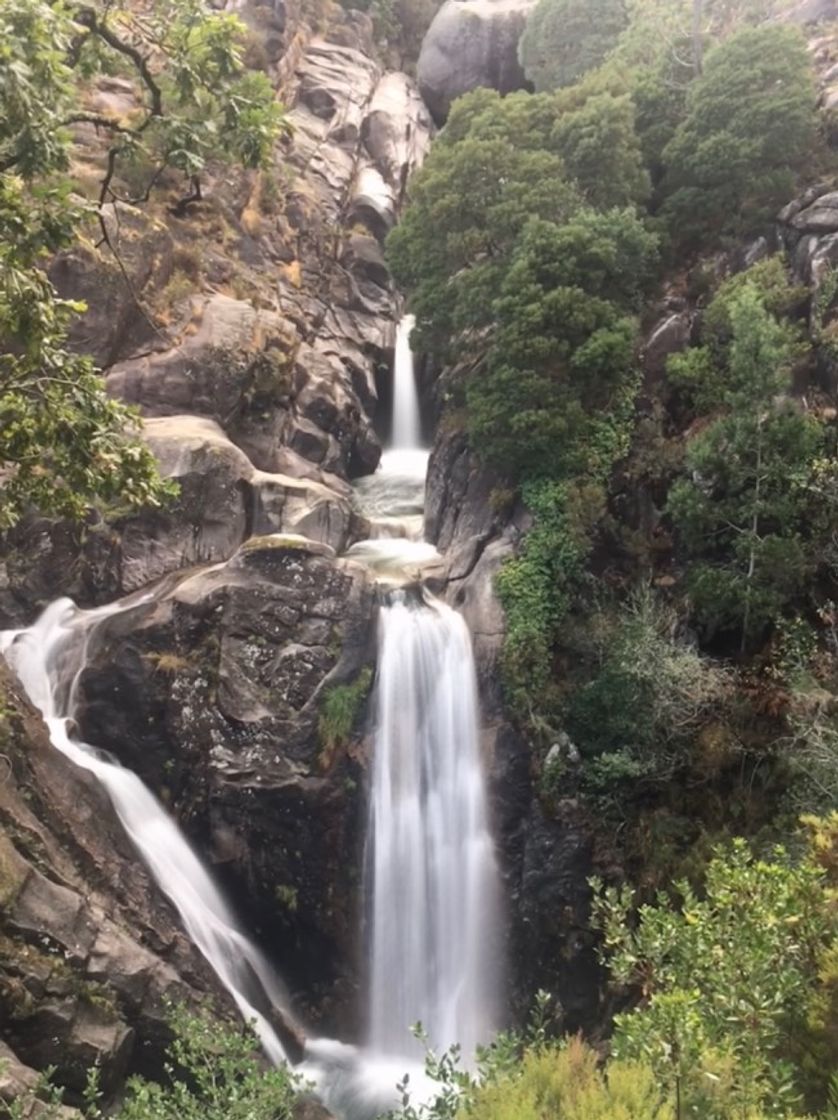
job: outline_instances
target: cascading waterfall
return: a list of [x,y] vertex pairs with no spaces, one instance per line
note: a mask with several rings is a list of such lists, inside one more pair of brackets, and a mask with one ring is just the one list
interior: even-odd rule
[[29,630],[0,632],[0,651],[16,672],[31,702],[41,711],[53,745],[77,765],[93,773],[107,791],[124,828],[160,887],[175,906],[187,931],[232,996],[244,1019],[253,1022],[267,1055],[278,1064],[287,1058],[279,1037],[264,1012],[274,1007],[287,1024],[291,1023],[284,988],[259,950],[239,931],[224,898],[176,825],[138,776],[73,735],[73,716],[77,683],[86,662],[88,644],[97,622],[151,598],[135,596],[99,610],[81,611],[68,599],[61,599],[48,606]]
[[400,321],[397,328],[394,361],[393,394],[393,417],[391,443],[393,449],[400,451],[421,450],[421,426],[419,400],[416,388],[413,354],[410,347],[410,335],[415,325],[415,317],[406,314]]
[[380,619],[375,748],[370,819],[372,914],[370,1016],[370,1048],[386,1054],[416,1054],[408,1029],[419,1020],[433,1046],[440,1051],[458,1042],[468,1062],[479,1044],[488,1042],[494,1024],[497,965],[493,945],[498,927],[498,883],[479,740],[479,708],[470,636],[462,617],[436,599],[413,603],[405,592],[394,592]]
[[[479,709],[470,635],[463,619],[443,603],[417,591],[389,590],[380,612],[375,749],[372,778],[367,885],[370,897],[370,1047],[362,1051],[331,1040],[306,1039],[302,1073],[315,1083],[327,1104],[347,1120],[369,1120],[396,1105],[395,1086],[409,1068],[414,1102],[433,1095],[434,1086],[423,1077],[420,1052],[409,1031],[420,1020],[435,1048],[459,1044],[468,1063],[479,1043],[488,1041],[495,1023],[497,975],[498,881],[479,742]],[[242,932],[211,877],[175,823],[140,779],[101,750],[78,739],[74,718],[78,685],[98,623],[154,599],[156,591],[130,596],[107,607],[84,611],[65,598],[52,603],[28,630],[0,631],[0,649],[45,720],[53,745],[76,764],[94,774],[107,791],[122,824],[160,888],[175,906],[186,930],[232,996],[244,1018],[254,1024],[267,1055],[278,1064],[287,1058],[280,1036],[301,1045],[301,1034],[288,1007],[287,993],[266,959]],[[413,322],[407,317],[399,326],[394,389],[394,444],[385,454],[379,473],[358,487],[382,536],[348,550],[390,583],[409,584],[425,562],[438,557],[434,547],[419,539],[427,452],[421,448],[419,409],[408,339]]]

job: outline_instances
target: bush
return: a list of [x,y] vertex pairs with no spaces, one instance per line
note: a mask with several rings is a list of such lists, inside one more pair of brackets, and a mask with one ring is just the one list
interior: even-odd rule
[[[636,921],[630,921],[632,891],[607,890],[595,881],[594,921],[603,932],[605,958],[618,985],[635,985],[643,1000],[637,1009],[617,1016],[612,1051],[617,1059],[649,1062],[664,1085],[679,1090],[686,1106],[684,1114],[715,1120],[760,1113],[786,1118],[799,1108],[803,1079],[792,1061],[811,1001],[838,937],[838,913],[831,901],[831,888],[823,854],[815,841],[802,861],[794,863],[781,848],[768,860],[758,859],[741,839],[718,851],[707,870],[703,893],[699,897],[685,881],[676,884],[679,902],[662,893],[655,904],[641,907]],[[830,858],[835,859],[838,817],[816,829]]]
[[798,30],[778,25],[742,29],[707,55],[703,74],[690,85],[686,97],[686,116],[662,155],[668,171],[664,184],[667,196],[664,211],[676,244],[693,245],[727,234],[747,235],[764,225],[793,191],[796,173],[802,169],[813,148],[816,122],[813,78],[805,41]]
[[[232,1027],[214,1018],[206,1011],[196,1015],[182,1007],[172,1007],[169,1013],[169,1022],[174,1034],[164,1069],[166,1079],[161,1083],[140,1077],[129,1078],[123,1100],[110,1115],[115,1120],[293,1120],[298,1080],[284,1068],[267,1068],[258,1056],[258,1040],[249,1029]],[[48,1073],[34,1091],[7,1105],[0,1099],[0,1115],[13,1120],[25,1120],[36,1115],[42,1120],[60,1120],[66,1113],[61,1104],[61,1093],[51,1086]],[[82,1115],[87,1120],[102,1120],[105,1115],[99,1105],[96,1070],[91,1068]]]
[[590,773],[597,785],[609,784],[618,776],[629,779],[645,776],[661,777],[685,761],[685,755],[701,728],[727,701],[731,685],[725,672],[694,649],[676,640],[677,616],[646,587],[632,595],[616,620],[608,619],[602,627],[591,621],[588,629],[597,635],[595,651],[600,663],[589,682],[574,690],[568,704],[567,729],[583,753],[603,756]]

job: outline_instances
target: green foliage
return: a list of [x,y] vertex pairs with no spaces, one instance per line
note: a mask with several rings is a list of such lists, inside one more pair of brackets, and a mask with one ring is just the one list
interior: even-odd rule
[[[111,1116],[116,1120],[293,1120],[298,1080],[284,1068],[266,1068],[258,1057],[258,1041],[249,1029],[235,1029],[211,1017],[208,1012],[194,1014],[182,1007],[171,1007],[168,1019],[175,1038],[168,1048],[164,1082],[160,1083],[135,1076],[128,1080],[124,1097]],[[34,1090],[7,1105],[0,1099],[0,1115],[12,1120],[26,1120],[35,1114],[43,1120],[58,1120],[62,1115],[61,1092],[53,1086],[49,1069]],[[97,1069],[91,1067],[81,1115],[87,1120],[103,1120],[104,1114],[99,1104]]]
[[529,16],[519,44],[519,57],[526,76],[538,92],[546,91],[574,84],[587,72],[599,65],[616,43],[627,22],[624,0],[540,0]]
[[635,105],[628,93],[602,92],[586,99],[581,106],[561,114],[555,125],[552,138],[564,162],[566,172],[579,188],[589,204],[600,209],[645,204],[649,199],[650,183],[636,129]]
[[691,564],[686,578],[696,614],[711,629],[739,629],[743,648],[766,629],[798,595],[801,583],[819,563],[818,519],[812,506],[809,484],[815,462],[823,447],[822,425],[783,394],[789,389],[790,363],[795,354],[793,334],[769,313],[757,288],[746,284],[729,302],[731,338],[723,374],[717,381],[723,413],[688,443],[686,463],[688,474],[671,489],[668,506]]
[[520,1064],[510,1076],[490,1081],[479,1088],[472,1099],[458,1114],[458,1120],[472,1117],[481,1120],[541,1120],[545,1117],[560,1117],[564,1120],[674,1120],[675,1114],[670,1096],[659,1087],[655,1075],[648,1066],[632,1062],[611,1062],[605,1070],[600,1070],[596,1053],[579,1039],[570,1039],[561,1046],[533,1048],[526,1051]]
[[667,168],[665,213],[676,243],[691,245],[730,233],[750,233],[769,220],[793,190],[795,173],[802,168],[813,147],[816,117],[811,67],[803,36],[794,28],[775,26],[743,29],[708,54],[703,72],[686,91],[686,115],[662,155]]
[[398,282],[411,291],[411,308],[416,316],[418,345],[443,354],[461,331],[477,332],[492,323],[492,301],[499,295],[513,250],[526,223],[536,218],[559,223],[581,205],[577,191],[564,178],[562,162],[548,147],[548,135],[553,122],[543,103],[522,93],[502,99],[492,91],[479,90],[456,101],[446,127],[410,187],[410,206],[387,240],[388,256]]
[[296,1082],[286,1069],[263,1067],[257,1056],[257,1041],[250,1032],[227,1027],[206,1015],[196,1016],[179,1007],[171,1012],[171,1024],[175,1035],[166,1069],[168,1083],[160,1084],[140,1078],[129,1079],[125,1098],[117,1113],[118,1120],[292,1120]]
[[767,860],[756,858],[741,839],[717,854],[708,867],[701,897],[685,881],[677,884],[679,904],[662,892],[654,905],[641,906],[636,922],[630,921],[632,891],[607,889],[595,881],[594,920],[604,934],[604,953],[616,983],[638,987],[643,997],[639,1008],[617,1016],[612,1052],[617,1059],[648,1062],[666,1087],[677,1088],[686,1107],[683,1114],[708,1120],[755,1115],[790,1117],[800,1105],[800,1073],[790,1060],[822,962],[838,936],[838,913],[832,905],[826,870],[816,851],[795,864],[780,848]]
[[325,694],[321,707],[318,726],[320,741],[328,756],[339,746],[345,743],[350,737],[370,690],[373,677],[372,670],[368,667],[364,667],[353,682],[330,688]]
[[376,39],[397,67],[411,72],[418,58],[424,36],[443,0],[352,0],[342,0],[344,7],[368,11],[373,20]]
[[58,299],[50,282],[38,266],[43,254],[57,248],[68,239],[74,211],[62,205],[63,191],[40,192],[43,208],[30,213],[31,201],[20,179],[0,175],[0,466],[7,473],[0,493],[0,530],[13,525],[30,504],[45,512],[79,519],[94,500],[126,502],[131,505],[158,505],[173,493],[172,487],[159,481],[152,452],[139,440],[138,414],[109,398],[90,360],[68,351],[65,337],[73,317],[85,307],[79,303]]
[[796,618],[780,623],[774,644],[773,671],[788,697],[787,717],[788,735],[780,743],[781,754],[790,772],[788,796],[798,810],[828,811],[838,803],[838,616],[834,602],[825,602],[819,610],[822,639],[804,619]]
[[636,386],[635,367],[636,325],[620,308],[636,303],[654,255],[654,241],[629,211],[612,211],[604,215],[584,209],[562,226],[532,221],[523,233],[494,307],[496,326],[486,370],[467,385],[470,436],[483,457],[513,476],[565,477],[584,471],[600,479],[625,448]]
[[[0,8],[0,469],[5,477],[0,500],[0,529],[14,524],[30,504],[49,514],[79,518],[93,502],[121,500],[131,505],[160,504],[173,490],[158,479],[152,454],[140,441],[137,415],[109,398],[89,359],[71,353],[66,342],[70,323],[83,305],[59,299],[43,271],[50,254],[67,245],[90,217],[99,216],[104,244],[111,245],[101,207],[124,200],[118,190],[120,167],[132,165],[140,154],[149,167],[148,180],[137,202],[146,199],[166,167],[180,170],[191,180],[197,197],[198,177],[209,158],[224,157],[254,167],[266,157],[284,126],[283,113],[264,74],[245,72],[241,59],[245,26],[233,15],[207,12],[200,0],[165,0],[139,18],[135,12],[97,3],[77,8],[40,0],[11,0]],[[92,122],[110,145],[104,160],[98,203],[86,206],[79,202],[66,175],[72,156],[72,124]],[[115,72],[131,78],[138,88],[137,110],[121,119],[86,109],[86,90],[99,74]]]
[[526,537],[518,556],[506,562],[497,577],[496,589],[505,611],[507,628],[503,654],[503,671],[509,705],[521,716],[532,719],[536,708],[545,708],[545,690],[549,687],[551,663],[550,650],[557,626],[569,607],[572,588],[581,574],[589,545],[584,529],[573,516],[572,499],[565,484],[544,482],[526,484],[523,488],[523,497],[534,518],[533,527]]
[[592,618],[588,624],[598,664],[586,684],[574,689],[567,705],[567,729],[583,754],[603,756],[584,772],[589,785],[607,790],[618,780],[635,780],[639,777],[670,777],[673,768],[683,763],[699,729],[724,706],[731,685],[724,672],[696,650],[676,640],[677,616],[646,587],[631,596],[617,617]]

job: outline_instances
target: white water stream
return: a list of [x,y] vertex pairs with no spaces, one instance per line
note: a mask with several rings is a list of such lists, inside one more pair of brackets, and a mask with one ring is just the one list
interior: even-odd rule
[[411,315],[404,315],[398,324],[395,345],[393,391],[393,418],[391,440],[392,448],[401,452],[417,451],[422,449],[419,397],[416,389],[414,361],[410,345],[410,335],[415,326],[415,318]]
[[408,1027],[419,1021],[437,1052],[458,1043],[468,1063],[478,1046],[489,1041],[495,1021],[494,979],[498,970],[492,947],[498,927],[498,879],[479,741],[479,705],[470,636],[462,617],[438,600],[412,601],[404,592],[394,592],[380,615],[375,740],[370,825],[372,907],[370,1045],[374,1052],[407,1056],[417,1052]]
[[123,826],[160,888],[174,905],[188,933],[234,999],[244,1019],[253,1022],[267,1055],[278,1064],[287,1058],[276,1032],[254,1002],[273,1004],[289,1020],[285,990],[259,950],[239,931],[224,899],[174,821],[136,774],[114,762],[108,755],[75,737],[73,727],[76,687],[85,664],[89,639],[97,622],[141,603],[152,596],[134,596],[105,608],[82,612],[68,598],[53,602],[28,630],[0,632],[0,651],[15,670],[31,702],[41,712],[53,745],[75,764],[93,773],[106,789]]

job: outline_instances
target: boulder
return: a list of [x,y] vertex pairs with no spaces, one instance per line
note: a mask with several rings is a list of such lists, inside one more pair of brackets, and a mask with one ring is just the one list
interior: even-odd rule
[[526,79],[518,59],[518,44],[529,13],[537,0],[445,0],[424,38],[417,67],[418,87],[436,122],[443,123],[454,99],[478,87],[489,87],[503,94],[527,87]]
[[[365,568],[336,559],[331,548],[291,533],[250,538],[227,564],[195,572],[141,607],[103,621],[91,639],[89,663],[81,678],[79,720],[87,740],[107,748],[165,798],[199,849],[209,853],[247,928],[265,941],[281,974],[290,981],[295,1006],[323,1031],[352,1027],[357,1008],[358,873],[362,865],[364,714],[374,658],[376,595]],[[324,705],[333,688],[351,686],[356,707],[349,726],[324,724]]]

